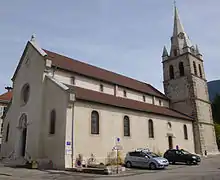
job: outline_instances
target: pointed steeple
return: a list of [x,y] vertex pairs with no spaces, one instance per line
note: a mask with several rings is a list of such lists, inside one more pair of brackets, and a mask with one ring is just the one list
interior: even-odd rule
[[162,56],[162,60],[165,61],[169,58],[169,55],[167,50],[165,46],[164,45]]
[[174,22],[173,31],[173,35],[171,39],[171,50],[170,52],[171,56],[176,56],[181,54],[185,52],[184,47],[186,46],[191,47],[191,43],[192,44],[189,39],[189,38],[186,33],[180,20],[179,14],[176,5],[174,5]]
[[182,24],[179,17],[178,10],[176,6],[176,3],[174,6],[174,22],[173,33],[173,37],[177,36],[180,32],[184,33],[185,32]]
[[168,52],[166,48],[166,46],[164,46],[163,51],[162,57],[164,57],[168,56]]

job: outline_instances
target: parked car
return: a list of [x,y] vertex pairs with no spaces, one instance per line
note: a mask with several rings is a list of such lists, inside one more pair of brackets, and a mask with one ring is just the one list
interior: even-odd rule
[[140,151],[132,151],[127,153],[125,159],[125,166],[129,168],[132,167],[139,167],[153,169],[151,170],[158,169],[162,169],[168,166],[169,164],[168,160],[164,158],[159,156],[156,154],[152,152]]
[[164,154],[164,158],[169,159],[167,160],[173,164],[175,164],[177,162],[182,162],[188,164],[188,165],[193,164],[199,164],[201,161],[200,157],[197,155],[191,153],[187,151],[182,149],[181,150],[173,149],[169,149],[171,150],[167,150]]

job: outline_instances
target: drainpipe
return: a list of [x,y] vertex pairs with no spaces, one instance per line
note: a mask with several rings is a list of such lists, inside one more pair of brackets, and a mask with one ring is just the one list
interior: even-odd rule
[[74,153],[73,155],[74,151],[74,144],[73,146],[74,142],[74,135],[73,137],[74,129],[74,104],[73,102],[72,111],[72,130],[71,134],[72,138],[72,145],[71,143],[72,149],[72,156],[71,154],[72,162],[72,169],[74,165],[73,159],[74,155]]

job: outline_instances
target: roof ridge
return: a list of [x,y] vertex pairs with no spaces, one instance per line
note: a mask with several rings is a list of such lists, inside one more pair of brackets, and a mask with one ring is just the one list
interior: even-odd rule
[[56,52],[44,49],[42,50],[47,51],[58,55],[64,57],[78,62],[81,63],[91,66],[95,67],[96,68],[104,70],[109,72],[112,73],[125,77],[138,82],[142,83],[146,85],[151,86],[150,84],[140,80],[138,80],[134,78],[121,74],[107,69],[101,67],[95,66],[97,65],[90,64],[86,62],[84,62],[80,60],[79,60],[66,56],[62,54],[60,54]]
[[[45,49],[42,49],[48,54],[47,52],[51,53],[58,56],[62,57],[66,59],[71,60],[74,62],[75,61],[77,63],[84,65],[104,71],[115,75],[119,77],[125,78],[137,83],[141,84],[152,89],[154,91],[156,91],[164,98],[168,99],[168,97],[164,94],[155,88],[150,84],[143,81],[138,80],[128,76],[115,72],[112,71],[104,68],[93,65],[79,60],[66,56],[62,54]],[[48,55],[48,57],[55,58],[52,54]],[[119,85],[124,86],[122,85],[118,83]],[[115,84],[117,84],[116,82]],[[127,88],[129,88],[128,86]]]

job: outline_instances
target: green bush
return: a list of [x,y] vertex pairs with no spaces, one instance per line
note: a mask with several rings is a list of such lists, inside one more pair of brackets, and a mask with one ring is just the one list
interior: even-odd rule
[[123,163],[122,153],[119,151],[118,152],[118,160],[117,157],[116,153],[117,155],[116,151],[111,151],[113,152],[108,153],[107,158],[107,162],[106,163],[107,167],[109,165],[122,165]]
[[219,150],[220,148],[220,124],[215,123],[214,126],[215,126],[216,138],[217,143]]

